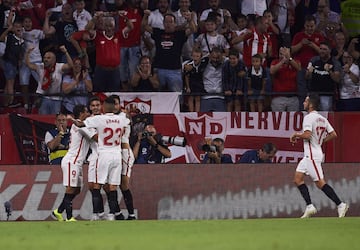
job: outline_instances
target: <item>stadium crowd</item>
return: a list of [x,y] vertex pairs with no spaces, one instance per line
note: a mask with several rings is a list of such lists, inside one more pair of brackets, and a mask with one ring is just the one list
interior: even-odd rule
[[360,21],[347,18],[351,4],[357,1],[319,0],[315,1],[303,0],[198,0],[109,0],[99,1],[75,0],[2,0],[0,6],[0,36],[1,74],[0,83],[2,112],[10,112],[14,108],[24,107],[29,113],[54,114],[61,112],[70,113],[74,106],[79,104],[88,105],[89,97],[99,92],[144,92],[171,91],[182,92],[181,111],[297,111],[302,109],[302,104],[308,92],[317,92],[321,99],[321,111],[360,111],[359,65],[360,49]]

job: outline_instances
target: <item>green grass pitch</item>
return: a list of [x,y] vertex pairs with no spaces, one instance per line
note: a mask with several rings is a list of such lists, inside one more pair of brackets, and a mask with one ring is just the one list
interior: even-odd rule
[[238,249],[251,250],[255,249],[268,250],[333,250],[360,249],[360,217],[334,218],[315,217],[308,219],[261,219],[217,220],[185,220],[181,221],[165,220],[112,221],[44,222],[0,222],[0,245],[2,250],[83,250],[164,250],[228,250]]

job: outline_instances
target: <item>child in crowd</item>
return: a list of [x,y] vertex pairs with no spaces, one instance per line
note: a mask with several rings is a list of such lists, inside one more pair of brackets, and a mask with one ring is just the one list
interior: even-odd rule
[[205,93],[203,81],[203,73],[208,62],[208,58],[202,58],[202,51],[198,48],[194,48],[191,55],[192,59],[184,62],[183,65],[183,70],[185,86],[185,90],[187,94],[192,94],[188,98],[188,107],[190,112],[200,112],[200,108],[201,94]]
[[[24,17],[23,22],[24,30],[23,34],[23,38],[25,42],[25,51],[30,48],[34,48],[30,56],[30,63],[42,63],[42,57],[39,46],[41,40],[45,38],[45,35],[43,31],[38,29],[32,29],[32,22],[31,17],[27,16],[28,17]],[[23,95],[23,100],[25,109],[30,109],[29,102],[29,98],[28,94],[29,90],[30,76],[32,75],[36,82],[40,80],[37,72],[30,69],[26,64],[24,60],[20,68],[20,74],[19,74],[21,90]]]
[[3,57],[4,63],[4,67],[3,69],[6,81],[5,83],[4,94],[5,94],[3,104],[4,106],[13,107],[17,107],[21,104],[14,101],[14,91],[15,79],[22,61],[24,57],[25,49],[25,43],[23,37],[23,25],[21,21],[17,20],[12,25],[9,21],[9,26],[7,30],[0,36],[0,41],[6,41],[6,46],[5,51]]
[[241,111],[241,101],[243,96],[245,76],[246,76],[246,68],[242,60],[239,60],[239,52],[235,49],[231,49],[229,52],[229,59],[224,63],[222,76],[223,88],[226,100],[227,108],[227,112],[237,111]]
[[195,47],[197,47],[201,49],[204,56],[210,55],[209,54],[214,47],[218,47],[223,50],[224,50],[226,56],[227,55],[230,47],[224,36],[220,34],[217,32],[216,17],[212,16],[209,15],[207,19],[205,21],[205,28],[206,32],[202,34],[199,35],[195,40],[194,48]]
[[85,28],[87,24],[92,18],[91,14],[85,9],[85,1],[83,0],[76,0],[74,6],[75,4],[75,10],[73,13],[73,17],[77,25],[79,31],[85,30]]
[[[252,63],[251,67],[248,71],[248,88],[247,92],[248,98],[250,105],[250,111],[253,112],[257,112],[255,111],[261,112],[263,111],[264,99],[266,80],[266,73],[265,69],[261,66],[263,58],[260,54],[255,54],[252,58],[251,63]],[[257,106],[257,111],[256,108],[256,104]]]

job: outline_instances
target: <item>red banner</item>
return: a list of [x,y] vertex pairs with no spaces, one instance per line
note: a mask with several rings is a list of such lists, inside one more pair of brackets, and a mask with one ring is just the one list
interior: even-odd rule
[[[173,163],[199,163],[205,153],[201,150],[205,137],[215,138],[219,137],[225,139],[225,153],[232,155],[233,161],[237,161],[246,150],[260,148],[266,142],[272,142],[276,144],[279,150],[273,161],[280,163],[296,163],[302,156],[302,144],[291,145],[288,138],[294,131],[300,131],[304,114],[300,112],[268,112],[262,113],[240,112],[220,112],[216,113],[189,113],[167,114],[144,114],[133,117],[132,137],[141,130],[145,124],[153,123],[159,133],[165,136],[178,136],[185,137],[187,141],[186,147],[169,145],[172,155],[168,162]],[[18,130],[10,123],[9,115],[0,115],[0,164],[40,164],[45,159],[43,137],[44,127],[53,126],[55,117],[51,115],[47,116],[35,115],[18,117],[20,122]],[[360,162],[360,155],[358,151],[358,139],[356,135],[360,126],[360,113],[330,113],[326,114],[339,135],[337,139],[325,144],[323,148],[326,156],[326,162]],[[30,138],[21,140],[19,131],[27,131]],[[16,139],[22,143],[21,147],[16,147]]]

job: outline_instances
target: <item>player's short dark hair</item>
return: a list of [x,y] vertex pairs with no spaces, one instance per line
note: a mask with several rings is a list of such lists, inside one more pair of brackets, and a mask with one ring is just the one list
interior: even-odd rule
[[108,97],[104,100],[105,105],[106,104],[110,104],[115,105],[115,98],[112,96],[110,96]]
[[115,100],[118,100],[120,104],[120,96],[115,94],[113,94],[109,96],[111,97]]
[[316,93],[309,93],[308,96],[309,100],[309,104],[310,103],[312,104],[312,108],[315,110],[318,110],[320,107],[320,98],[318,94]]
[[101,102],[100,98],[97,96],[92,96],[89,100],[89,106],[93,101],[97,101]]
[[79,104],[80,105],[76,105],[73,109],[73,114],[75,119],[78,119],[79,118],[81,113],[85,111],[86,107],[85,105]]

